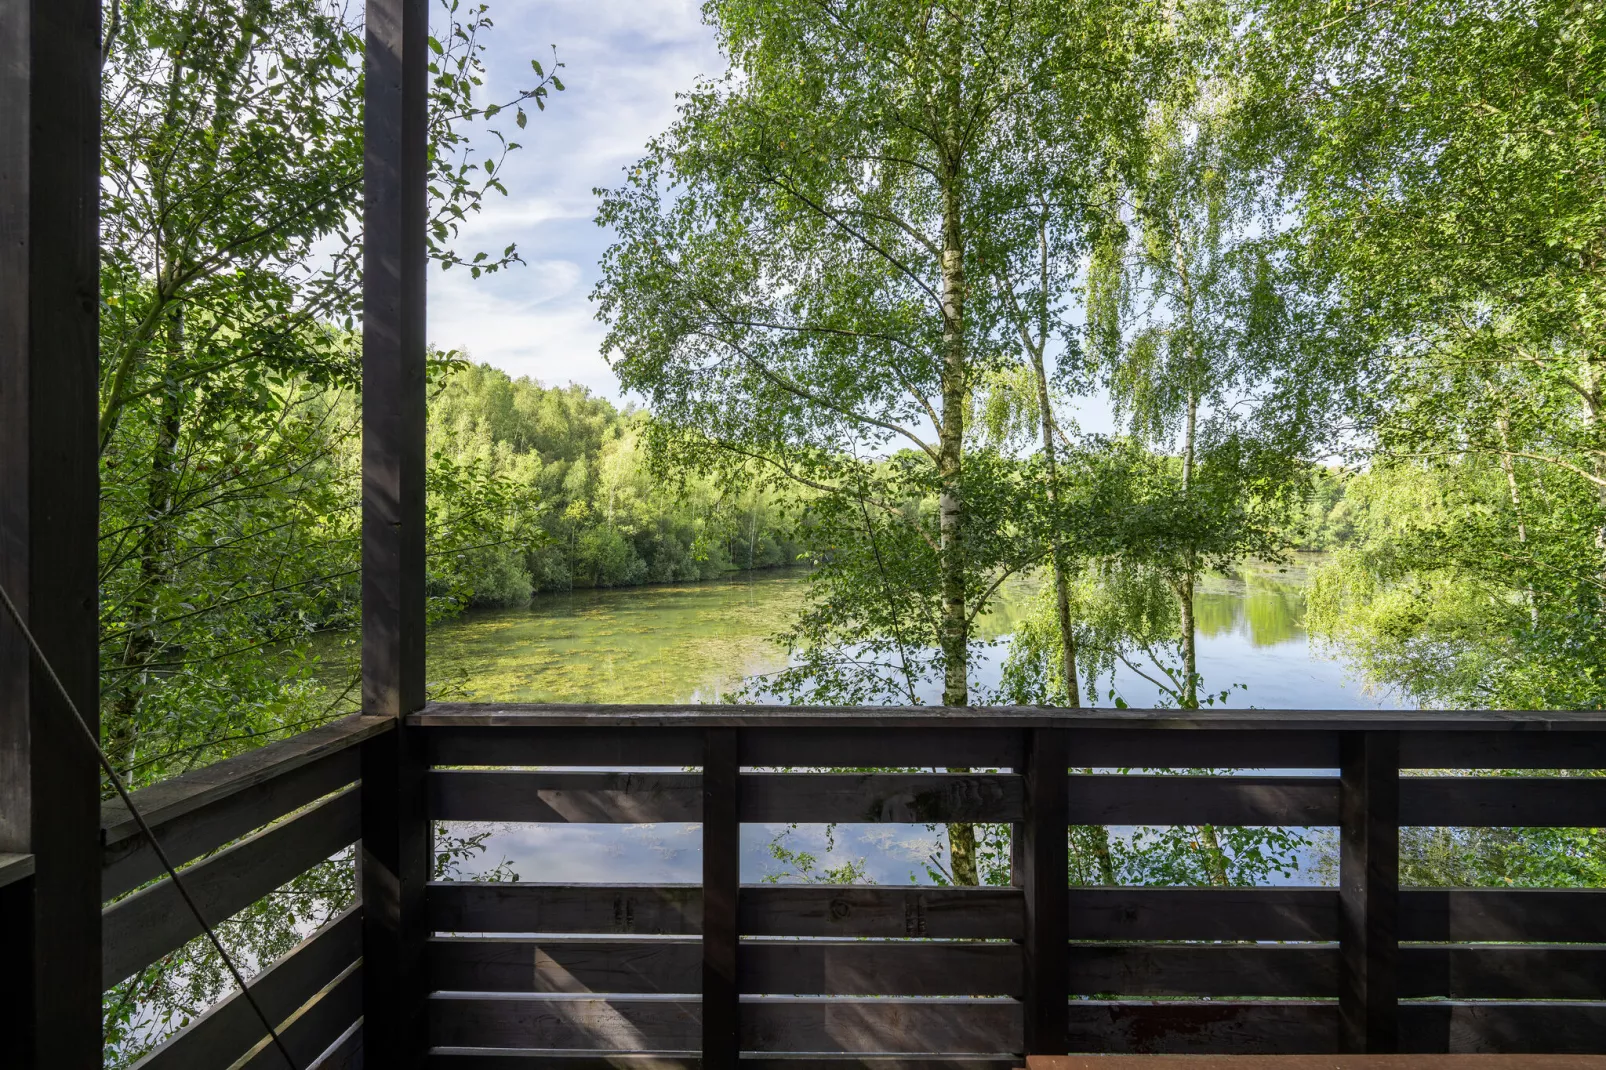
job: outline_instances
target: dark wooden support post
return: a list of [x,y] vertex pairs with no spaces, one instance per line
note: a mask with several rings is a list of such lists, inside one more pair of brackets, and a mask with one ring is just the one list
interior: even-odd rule
[[1034,1055],[1063,1054],[1067,1051],[1069,982],[1068,961],[1069,906],[1068,865],[1068,731],[1061,729],[1031,729],[1027,731],[1024,777],[1024,821],[1018,826],[1020,843],[1015,851],[1018,884],[1023,888],[1025,928],[1023,942],[1023,997],[1025,1054]]
[[[8,0],[0,6],[0,578],[91,727],[98,731],[97,618],[98,437],[97,433],[100,0]],[[0,855],[32,855],[34,873],[7,884],[0,924],[0,1000],[5,1066],[76,1070],[101,1066],[99,767],[52,682],[33,660],[9,614],[0,609]]]
[[362,760],[363,821],[360,882],[364,909],[364,1055],[366,1066],[421,1067],[427,1054],[424,896],[431,851],[422,742],[403,719],[423,706],[425,635],[425,359],[427,0],[368,0],[366,7],[363,336],[362,697],[364,713],[396,718],[396,729],[364,744]]
[[1341,802],[1339,918],[1340,959],[1340,1051],[1354,1053],[1390,1053],[1398,1048],[1397,982],[1399,890],[1399,740],[1396,732],[1352,732],[1344,734],[1341,745]]
[[702,991],[703,1070],[735,1070],[739,1059],[739,992],[736,973],[739,939],[738,902],[740,874],[739,859],[739,786],[738,729],[732,728],[707,729],[702,777],[703,894]]

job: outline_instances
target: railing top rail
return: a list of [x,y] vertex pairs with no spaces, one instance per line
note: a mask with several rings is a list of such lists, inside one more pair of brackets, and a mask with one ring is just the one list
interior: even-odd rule
[[0,853],[0,888],[32,875],[34,871],[34,858],[33,854]]
[[1250,729],[1272,731],[1318,730],[1483,731],[1539,732],[1552,731],[1606,731],[1606,712],[1475,710],[1454,711],[1215,709],[1200,710],[1088,708],[1074,711],[1041,707],[840,707],[743,704],[717,705],[435,703],[408,718],[410,724],[429,727],[586,727],[897,728]]
[[[153,828],[221,801],[359,743],[394,727],[393,718],[352,715],[157,783],[133,793],[134,803]],[[136,824],[119,799],[102,803],[101,820],[103,845],[110,847],[124,841],[142,838]]]

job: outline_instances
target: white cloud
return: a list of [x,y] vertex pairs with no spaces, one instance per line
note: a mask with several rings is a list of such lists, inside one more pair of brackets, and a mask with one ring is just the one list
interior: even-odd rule
[[473,281],[460,269],[430,273],[429,337],[439,347],[466,349],[474,359],[549,383],[579,382],[608,397],[619,397],[617,382],[599,352],[604,333],[588,297],[597,278],[597,263],[611,236],[591,223],[596,204],[593,188],[617,185],[621,170],[642,155],[646,142],[673,122],[676,94],[692,87],[700,75],[720,75],[725,65],[695,0],[551,0],[540,5],[491,0],[496,26],[488,42],[485,102],[503,102],[532,83],[531,57],[546,65],[556,44],[566,91],[554,94],[545,112],[532,111],[524,132],[507,123],[507,133],[526,147],[511,156],[501,175],[511,195],[488,198],[483,212],[463,225],[458,248],[496,252],[513,242],[530,264]]

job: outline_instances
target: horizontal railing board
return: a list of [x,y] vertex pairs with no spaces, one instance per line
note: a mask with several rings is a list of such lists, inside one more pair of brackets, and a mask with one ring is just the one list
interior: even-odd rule
[[[352,749],[360,742],[394,728],[394,718],[352,715],[144,788],[132,794],[135,805],[148,824],[157,831],[177,819],[235,797],[254,785],[270,781],[331,754]],[[140,829],[119,799],[101,804],[102,843],[109,851],[121,843],[141,839]]]
[[1544,1054],[1599,1053],[1606,1044],[1606,1002],[1432,1002],[1404,1002],[1399,1006],[1400,1051],[1416,1053],[1457,1053],[1461,1054],[1527,1052]]
[[701,1050],[701,1003],[695,998],[529,996],[434,993],[428,1000],[429,1041],[432,1047],[562,1048],[598,1051],[621,1050]]
[[743,935],[771,936],[854,937],[971,939],[978,938],[1019,939],[1023,932],[1023,903],[1019,888],[952,888],[925,886],[820,885],[763,884],[742,886],[738,900],[739,930]]
[[1334,825],[1338,821],[1339,787],[1336,777],[1269,777],[1163,776],[1096,774],[1069,777],[1070,821],[1075,824],[1124,825],[1208,824],[1229,825]]
[[1071,888],[1069,930],[1071,940],[1232,940],[1329,941],[1337,938],[1337,889],[1301,887],[1232,888]]
[[1019,1051],[1022,1046],[1022,1006],[1014,1000],[939,999],[924,1000],[889,997],[818,999],[798,997],[745,997],[741,1003],[740,1038],[742,1050],[758,1052],[846,1052],[987,1054]]
[[699,774],[652,772],[579,772],[464,770],[435,769],[429,774],[430,817],[440,820],[546,822],[642,823],[659,821],[696,822],[702,817],[701,778]]
[[[699,773],[436,770],[430,776],[431,816],[444,820],[636,823],[658,821],[699,821],[702,815]],[[753,822],[866,822],[1017,821],[1023,807],[1020,777],[1000,774],[761,773],[741,777],[741,819]],[[1094,774],[1068,776],[1070,819],[1075,824],[1124,825],[1180,824],[1330,826],[1338,822],[1339,784],[1336,778],[1301,776],[1165,776]],[[1596,826],[1606,823],[1606,777],[1407,777],[1400,782],[1402,824],[1430,826]]]
[[1024,759],[1025,738],[1022,731],[929,725],[914,732],[884,727],[836,727],[767,727],[760,731],[744,732],[739,740],[739,760],[744,767],[789,768],[943,768],[956,766],[989,769],[1018,769]]
[[1022,956],[1019,944],[995,942],[831,940],[743,940],[738,951],[738,983],[743,993],[756,994],[865,996],[884,994],[902,996],[1020,996],[1022,989]]
[[438,728],[520,728],[600,727],[629,729],[735,727],[764,729],[841,727],[911,729],[955,728],[1172,729],[1212,730],[1231,729],[1353,731],[1507,731],[1511,732],[1606,731],[1606,717],[1595,711],[1550,710],[1538,711],[1477,710],[1433,711],[1392,710],[1176,709],[1091,708],[1072,711],[1047,707],[954,707],[932,706],[896,707],[697,704],[670,705],[610,704],[433,703],[408,718],[410,724]]
[[[360,778],[360,751],[354,745],[304,762],[300,753],[285,756],[293,763],[276,770],[258,770],[269,775],[242,784],[238,791],[217,798],[152,827],[170,861],[177,866],[247,834]],[[148,841],[136,828],[133,835],[107,843],[102,852],[102,897],[108,901],[166,872]]]
[[[1018,995],[1021,989],[1021,953],[1017,944],[922,941],[743,940],[738,951],[737,979],[741,991],[748,994],[950,996]],[[643,994],[697,994],[701,989],[702,948],[699,941],[674,938],[437,938],[429,944],[431,986],[439,991]]]
[[1400,823],[1405,826],[1515,827],[1519,826],[1596,827],[1606,825],[1606,777],[1528,777],[1486,776],[1482,777],[1405,777],[1400,780]]
[[1338,1048],[1337,1002],[1273,1001],[1120,1001],[1072,1000],[1069,1009],[1068,1047],[1072,1051],[1094,1051],[1114,1054],[1169,1053],[1291,1054],[1332,1052]]
[[1250,944],[1168,944],[1072,945],[1069,957],[1070,992],[1074,995],[1132,996],[1266,997],[1334,998],[1338,989],[1338,954],[1336,945]]
[[1475,942],[1480,941],[1606,943],[1606,889],[1413,889],[1402,889],[1400,896],[1399,938],[1403,941]]
[[[362,1014],[362,963],[357,961],[299,1009],[292,1018],[278,1027],[279,1036],[293,1059],[296,1068],[307,1067],[330,1049]],[[266,1036],[257,1046],[252,1054],[232,1070],[290,1070],[276,1045]]]
[[1142,769],[1282,769],[1291,768],[1336,769],[1339,763],[1339,733],[1318,728],[1274,729],[1219,728],[1213,730],[1149,728],[1081,728],[1071,733],[1069,759],[1075,767]]
[[[431,816],[441,820],[631,823],[702,820],[702,796],[700,774],[652,772],[577,772],[438,769],[430,774]],[[1021,779],[1013,775],[811,773],[807,774],[748,774],[741,777],[740,817],[751,822],[874,822],[1015,821],[1022,815]]]
[[1402,733],[1400,740],[1400,765],[1404,769],[1606,769],[1606,735],[1591,731],[1438,731],[1427,729]]
[[701,932],[702,892],[698,885],[654,885],[642,884],[584,885],[481,882],[431,882],[426,889],[426,911],[432,932],[538,933],[624,933],[671,935],[695,935]]
[[694,994],[701,991],[702,943],[694,939],[651,937],[597,939],[586,937],[487,938],[434,937],[428,944],[428,974],[432,988],[438,991],[661,994]]
[[[222,922],[355,841],[360,836],[360,788],[353,787],[179,872],[186,887],[209,923]],[[203,932],[169,878],[104,908],[102,919],[103,984],[107,989]]]
[[704,731],[697,728],[643,728],[625,732],[582,726],[556,726],[535,731],[519,727],[480,727],[466,726],[431,726],[424,738],[429,763],[436,766],[638,766],[680,768],[702,765]]
[[[249,982],[250,995],[277,1026],[361,957],[361,908],[355,905],[338,915]],[[189,1070],[193,1068],[228,1067],[267,1036],[255,1011],[238,989],[135,1064],[135,1070]]]
[[1506,945],[1403,946],[1399,952],[1399,994],[1402,998],[1445,997],[1460,999],[1530,1000],[1597,1000],[1606,995],[1606,945],[1551,946]]
[[[1012,1000],[943,999],[755,997],[741,1001],[740,1040],[743,1051],[768,1052],[1004,1053],[1021,1049],[1021,1004]],[[431,1044],[436,1047],[563,1048],[589,1050],[696,1050],[701,1043],[700,1002],[694,999],[634,997],[494,996],[437,993],[428,1000]]]
[[739,809],[742,820],[756,822],[1007,822],[1020,820],[1023,810],[1022,778],[1013,775],[928,773],[908,774],[868,774],[846,773],[777,774],[743,775],[740,784]]

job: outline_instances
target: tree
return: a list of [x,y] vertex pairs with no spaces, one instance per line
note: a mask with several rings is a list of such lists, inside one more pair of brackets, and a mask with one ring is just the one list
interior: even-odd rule
[[[1343,560],[1318,588],[1325,621],[1356,610],[1364,624],[1328,633],[1379,655],[1372,667],[1407,666],[1409,687],[1422,701],[1549,706],[1599,705],[1606,674],[1601,609],[1606,579],[1606,429],[1603,424],[1606,199],[1600,195],[1606,166],[1598,90],[1606,63],[1601,7],[1540,0],[1487,6],[1453,0],[1341,10],[1278,1],[1251,7],[1244,53],[1257,121],[1251,132],[1298,202],[1297,237],[1311,275],[1327,279],[1348,316],[1370,333],[1369,359],[1356,363],[1355,445],[1371,454],[1376,504],[1393,499],[1407,509],[1425,492],[1442,524],[1428,531],[1410,515],[1374,519],[1368,546]],[[1461,670],[1444,676],[1409,652],[1412,645]],[[1366,610],[1416,604],[1405,616]]]

